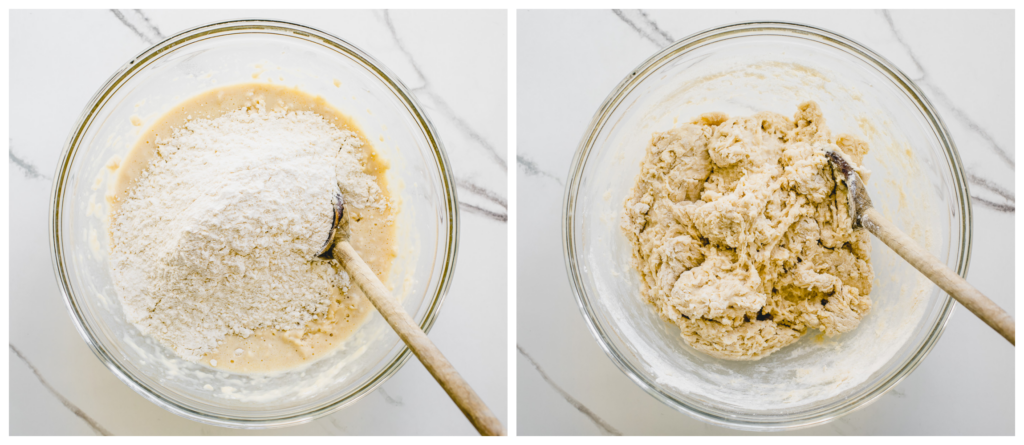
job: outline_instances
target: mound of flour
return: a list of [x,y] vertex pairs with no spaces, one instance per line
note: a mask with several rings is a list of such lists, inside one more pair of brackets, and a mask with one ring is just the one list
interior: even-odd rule
[[362,144],[354,133],[338,129],[313,112],[272,112],[241,109],[212,120],[192,120],[158,143],[158,154],[129,191],[111,223],[112,246],[111,261],[114,283],[128,320],[144,333],[162,342],[188,361],[196,362],[229,333],[248,337],[258,328],[296,329],[326,313],[336,288],[346,288],[349,277],[332,261],[313,259],[325,241],[331,223],[333,197],[340,187],[349,207],[380,207],[380,190],[373,177],[364,173],[358,147]]

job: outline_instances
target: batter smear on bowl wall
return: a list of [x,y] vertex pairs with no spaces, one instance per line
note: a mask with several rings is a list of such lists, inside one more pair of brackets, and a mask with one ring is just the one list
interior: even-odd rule
[[283,370],[310,363],[339,347],[367,318],[374,308],[336,260],[316,258],[332,225],[334,195],[340,192],[348,205],[342,229],[349,231],[353,245],[382,281],[386,280],[395,256],[395,219],[399,204],[389,195],[385,173],[389,167],[354,123],[322,98],[289,87],[255,83],[229,86],[208,91],[176,105],[147,129],[123,161],[112,163],[116,176],[109,194],[112,279],[129,322],[185,359],[225,370],[247,372]]
[[869,148],[864,141],[843,134],[833,139],[816,102],[801,103],[792,119],[774,112],[761,112],[749,117],[731,117],[721,113],[705,113],[687,124],[653,135],[631,194],[626,200],[623,228],[633,247],[633,264],[642,276],[640,294],[665,319],[678,325],[687,344],[712,356],[734,360],[758,360],[796,341],[811,328],[832,336],[853,330],[870,309],[873,272],[870,260],[870,232],[852,228],[845,184],[838,180],[824,154],[827,148],[843,153],[865,178],[868,173],[859,167]]

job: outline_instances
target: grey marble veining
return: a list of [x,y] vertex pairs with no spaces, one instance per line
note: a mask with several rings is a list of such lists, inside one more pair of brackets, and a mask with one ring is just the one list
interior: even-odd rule
[[[905,49],[919,74],[913,81],[927,90],[926,94],[935,99],[943,106],[949,110],[955,118],[972,132],[983,139],[983,146],[989,149],[998,159],[1007,164],[1010,169],[1014,169],[1015,164],[1013,156],[1001,147],[988,132],[963,110],[956,105],[942,89],[931,82],[928,73],[915,54],[912,47],[904,41],[889,11],[879,11],[885,19],[894,37]],[[971,195],[974,203],[1002,212],[1014,212],[1013,194],[990,180],[984,179],[978,175],[969,173],[968,179],[971,184],[994,193],[1003,199],[988,198],[975,193]]]
[[37,168],[27,161],[15,156],[13,147],[9,147],[9,159],[12,164],[20,169],[26,177],[34,179],[40,179],[46,181],[53,179],[49,176],[39,172]]
[[659,48],[665,47],[673,43],[676,39],[663,30],[642,10],[616,10],[612,11],[624,22],[637,32],[640,36],[650,41]]
[[535,162],[522,155],[518,155],[517,160],[518,166],[523,169],[523,172],[527,175],[541,176],[552,180],[561,185],[565,185],[563,179],[552,173],[540,169]]
[[110,11],[127,27],[135,33],[142,40],[151,45],[155,44],[165,39],[164,35],[157,29],[140,9],[127,10],[111,9]]
[[92,428],[98,435],[107,436],[113,435],[109,431],[104,428],[96,421],[54,389],[45,379],[34,365],[16,348],[12,345],[9,346],[10,351],[29,368],[41,384],[69,410]]
[[568,404],[569,404],[592,421],[595,426],[605,435],[621,436],[622,434],[592,411],[573,397],[550,378],[543,370],[522,348],[517,346],[517,351],[521,357],[528,362],[548,385],[562,396]]
[[[414,95],[433,110],[438,112],[454,124],[455,128],[464,136],[469,139],[474,147],[482,151],[488,159],[503,170],[507,172],[507,163],[499,150],[480,133],[456,113],[443,97],[435,92],[429,79],[420,67],[415,58],[406,48],[393,22],[389,11],[382,11],[381,17],[400,51],[405,55],[416,74],[419,81],[412,89]],[[496,208],[484,203],[467,201],[460,201],[464,210],[502,222],[507,222],[507,205],[498,194],[464,177],[457,177],[456,183],[461,191],[470,193],[500,207]]]

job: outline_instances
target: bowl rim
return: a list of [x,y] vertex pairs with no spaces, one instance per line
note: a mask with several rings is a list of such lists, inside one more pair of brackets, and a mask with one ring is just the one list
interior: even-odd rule
[[970,260],[973,234],[972,213],[968,186],[962,163],[954,142],[942,120],[918,86],[891,62],[855,41],[839,34],[815,26],[785,21],[742,21],[709,28],[680,39],[646,59],[626,76],[603,101],[585,131],[570,165],[569,176],[563,197],[562,239],[564,260],[574,297],[587,326],[601,348],[621,372],[650,395],[674,409],[704,422],[735,429],[753,431],[786,431],[823,424],[870,404],[910,374],[923,360],[935,345],[944,331],[956,302],[943,292],[939,316],[918,348],[899,369],[884,378],[874,389],[827,410],[817,409],[783,421],[763,421],[741,420],[685,403],[663,392],[620,354],[611,341],[608,333],[597,321],[597,316],[582,284],[582,269],[576,258],[576,242],[573,229],[577,194],[582,180],[581,176],[598,133],[607,121],[608,113],[652,72],[676,57],[707,44],[731,38],[757,36],[766,31],[830,44],[851,51],[897,84],[913,100],[939,138],[952,176],[960,211],[959,249],[955,271],[962,277],[967,274]]
[[448,222],[439,232],[445,236],[445,244],[438,249],[443,252],[444,261],[433,267],[440,267],[435,293],[427,302],[423,317],[418,326],[428,333],[436,320],[453,278],[458,253],[460,213],[452,167],[437,131],[423,109],[398,77],[381,63],[353,44],[334,35],[309,26],[282,20],[244,18],[207,23],[185,29],[147,48],[116,70],[91,98],[70,132],[59,158],[50,192],[48,237],[52,267],[65,303],[76,329],[96,356],[117,378],[146,399],[177,415],[209,425],[250,429],[292,426],[302,424],[332,413],[352,404],[372,392],[398,371],[410,357],[410,349],[400,341],[401,350],[371,378],[349,392],[302,412],[276,417],[255,417],[247,418],[227,417],[201,411],[176,401],[167,400],[151,390],[150,386],[135,379],[97,341],[94,335],[85,324],[68,276],[60,231],[62,202],[71,173],[69,168],[85,135],[97,114],[124,83],[159,57],[193,42],[197,39],[252,33],[266,33],[297,38],[307,43],[318,44],[351,57],[374,73],[406,107],[426,137],[435,161],[444,203],[439,209]]

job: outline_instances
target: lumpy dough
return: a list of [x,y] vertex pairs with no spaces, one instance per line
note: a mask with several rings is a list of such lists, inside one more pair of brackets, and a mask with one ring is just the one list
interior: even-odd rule
[[832,138],[816,102],[801,103],[793,119],[768,111],[748,117],[729,117],[723,113],[707,113],[687,124],[653,135],[634,188],[626,201],[623,228],[633,247],[633,261],[642,278],[641,295],[663,318],[678,325],[687,344],[714,357],[737,360],[758,360],[798,339],[811,328],[832,336],[853,330],[869,310],[872,275],[869,232],[852,228],[845,185],[838,181],[824,154],[826,149],[839,150],[858,167],[868,150],[867,143],[847,135]]

